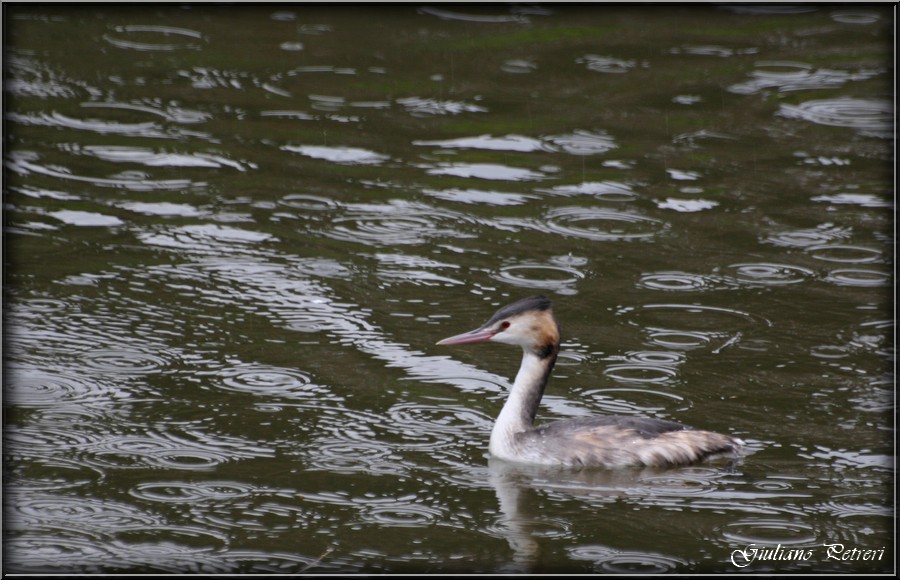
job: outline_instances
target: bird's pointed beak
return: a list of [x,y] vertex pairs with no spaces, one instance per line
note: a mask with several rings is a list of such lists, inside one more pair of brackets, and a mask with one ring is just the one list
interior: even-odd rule
[[486,341],[491,339],[496,334],[496,330],[489,328],[480,328],[475,330],[446,338],[436,343],[438,345],[453,345],[466,344]]

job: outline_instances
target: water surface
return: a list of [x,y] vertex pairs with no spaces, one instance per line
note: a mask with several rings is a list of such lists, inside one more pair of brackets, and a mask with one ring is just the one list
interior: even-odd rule
[[[893,12],[882,5],[658,8],[439,5],[388,8],[16,5],[5,12],[4,285],[4,571],[34,573],[191,572],[579,572],[888,572],[894,569]],[[540,421],[605,413],[658,417],[730,434],[747,441],[745,458],[668,470],[559,472],[506,465],[487,458],[487,438],[520,355],[504,346],[435,347],[438,339],[474,328],[505,303],[537,292],[551,296],[564,331],[560,360],[539,414]],[[757,557],[762,548],[792,557]]]

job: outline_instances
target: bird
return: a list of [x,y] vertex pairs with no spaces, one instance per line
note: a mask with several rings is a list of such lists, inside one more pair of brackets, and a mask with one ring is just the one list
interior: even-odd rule
[[606,469],[685,466],[716,456],[739,455],[743,442],[737,438],[714,432],[696,429],[676,422],[652,418],[625,416],[598,416],[567,419],[536,426],[533,421],[560,350],[560,329],[549,299],[539,295],[525,298],[501,308],[482,325],[474,330],[440,340],[436,345],[461,345],[488,341],[518,346],[523,349],[523,358],[506,400],[494,423],[489,440],[489,455],[509,462],[577,469],[602,467]]

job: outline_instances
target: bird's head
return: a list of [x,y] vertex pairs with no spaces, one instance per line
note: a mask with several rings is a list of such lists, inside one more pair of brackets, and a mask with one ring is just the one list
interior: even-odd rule
[[553,314],[551,301],[542,295],[523,299],[499,309],[485,324],[475,330],[443,339],[436,344],[441,345],[455,345],[489,341],[521,346],[526,351],[534,354],[543,359],[558,352],[560,337],[558,324]]

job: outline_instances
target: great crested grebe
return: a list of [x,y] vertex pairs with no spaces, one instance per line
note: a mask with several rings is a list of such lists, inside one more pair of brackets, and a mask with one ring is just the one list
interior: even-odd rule
[[536,427],[533,420],[559,352],[560,340],[559,327],[553,314],[551,301],[543,296],[533,296],[501,308],[482,326],[472,331],[440,340],[437,345],[454,345],[491,341],[522,346],[523,359],[507,399],[492,429],[489,450],[492,455],[504,460],[522,463],[580,468],[587,467],[619,468],[626,467],[664,467],[690,464],[714,455],[738,453],[741,446],[740,440],[718,433],[699,430],[674,422],[649,418],[618,416],[604,416],[563,420]]

